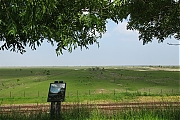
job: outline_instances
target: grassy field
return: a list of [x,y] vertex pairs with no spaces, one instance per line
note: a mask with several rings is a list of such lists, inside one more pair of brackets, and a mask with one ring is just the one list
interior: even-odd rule
[[39,103],[46,103],[47,96],[49,87],[49,83],[52,83],[57,80],[59,81],[62,80],[67,83],[66,96],[66,102],[71,102],[78,101],[82,102],[89,101],[119,101],[117,102],[135,100],[139,98],[147,97],[152,96],[155,98],[162,95],[165,99],[169,95],[172,99],[175,95],[176,98],[180,95],[179,79],[180,81],[179,71],[179,67],[164,67],[160,66],[138,67],[130,67],[116,66],[114,67],[25,67],[17,68],[19,67],[9,68],[0,68],[0,104],[4,104]]
[[46,113],[38,112],[40,113],[34,113],[26,114],[15,112],[11,114],[0,114],[0,120],[53,120],[61,120],[59,119],[66,120],[179,120],[180,116],[180,110],[178,109],[171,108],[163,109],[153,109],[155,110],[143,109],[138,110],[134,109],[130,109],[121,111],[110,111],[106,112],[95,109],[91,111],[88,110],[90,109],[84,108],[75,108],[68,111],[63,112],[61,115],[62,116],[55,117],[51,117],[50,114]]

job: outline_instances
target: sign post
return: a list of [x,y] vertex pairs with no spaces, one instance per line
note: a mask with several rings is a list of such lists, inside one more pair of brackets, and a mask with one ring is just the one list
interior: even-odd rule
[[48,95],[47,102],[51,102],[51,106],[50,113],[51,117],[60,117],[61,103],[61,101],[62,103],[65,99],[66,83],[63,83],[63,81],[54,81],[54,83],[50,83]]

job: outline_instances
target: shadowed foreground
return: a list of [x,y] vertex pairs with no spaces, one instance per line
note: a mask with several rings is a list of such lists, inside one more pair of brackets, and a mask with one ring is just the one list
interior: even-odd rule
[[[61,117],[61,119],[67,120],[71,119],[76,120],[93,119],[105,119],[103,120],[110,119],[124,119],[128,120],[135,119],[146,119],[144,120],[153,119],[179,119],[180,117],[180,102],[146,102],[142,103],[119,103],[99,104],[83,104],[79,103],[67,104],[63,104],[61,107],[61,116],[57,117],[55,115],[53,119],[58,119]],[[52,119],[52,118],[49,113],[50,109],[50,105],[44,104],[45,105],[40,104],[42,105],[35,104],[37,105],[5,105],[0,107],[0,119],[13,120],[19,119],[24,120],[30,120],[34,119],[43,120],[48,120]]]

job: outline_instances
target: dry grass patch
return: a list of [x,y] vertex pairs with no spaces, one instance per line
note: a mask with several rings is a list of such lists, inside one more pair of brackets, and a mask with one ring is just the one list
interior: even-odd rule
[[180,96],[139,96],[141,97],[138,97],[132,101],[136,102],[180,102]]

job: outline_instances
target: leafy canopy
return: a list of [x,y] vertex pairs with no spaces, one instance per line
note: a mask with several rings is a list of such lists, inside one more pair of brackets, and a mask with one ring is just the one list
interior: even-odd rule
[[180,1],[178,0],[131,0],[131,3],[127,5],[129,5],[129,9],[128,11],[130,16],[127,28],[131,30],[135,30],[139,31],[139,39],[142,40],[143,40],[143,44],[150,42],[154,38],[158,39],[160,41],[158,42],[163,42],[164,39],[174,36],[175,39],[180,40]]
[[161,43],[165,38],[173,36],[179,40],[180,38],[180,5],[179,1],[167,0],[109,0],[0,0],[0,50],[5,50],[5,49],[22,53],[25,52],[25,47],[28,46],[33,50],[36,50],[36,47],[40,46],[45,39],[47,41],[53,45],[57,45],[56,50],[57,54],[62,54],[63,50],[67,50],[70,52],[74,49],[78,47],[83,48],[83,47],[88,48],[88,45],[98,43],[97,39],[101,37],[106,31],[107,20],[112,20],[117,23],[122,22],[125,18],[128,22],[127,29],[138,30],[140,35],[138,39],[143,40],[144,44],[150,42],[153,38],[157,38]]

